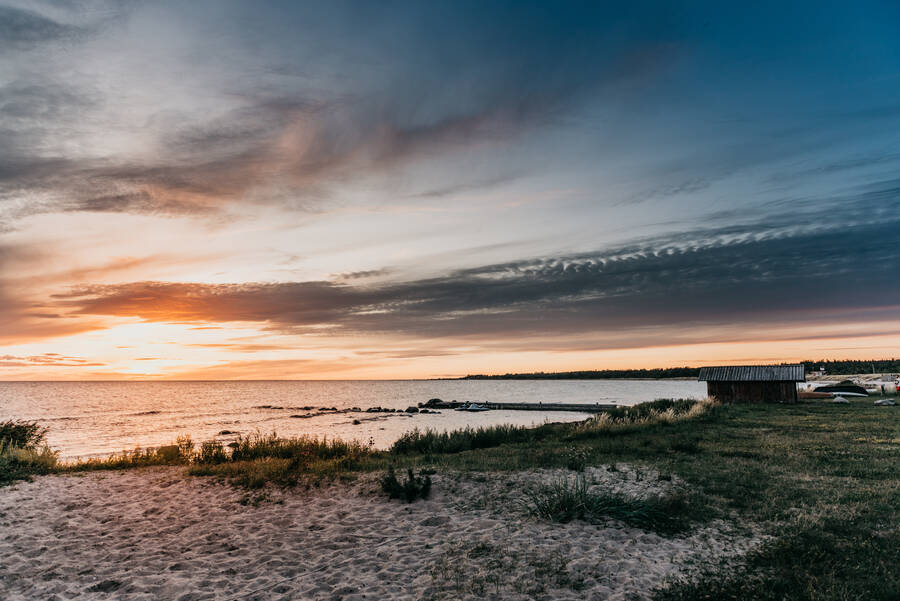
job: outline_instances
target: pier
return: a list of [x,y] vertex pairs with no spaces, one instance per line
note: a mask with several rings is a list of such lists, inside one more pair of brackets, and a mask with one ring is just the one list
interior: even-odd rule
[[589,413],[595,413],[617,409],[619,405],[613,404],[589,403],[521,402],[486,402],[472,401],[468,402],[450,401],[443,401],[439,399],[432,399],[426,403],[421,403],[420,407],[432,409],[457,409],[470,404],[476,404],[481,407],[492,410],[542,411],[569,411]]

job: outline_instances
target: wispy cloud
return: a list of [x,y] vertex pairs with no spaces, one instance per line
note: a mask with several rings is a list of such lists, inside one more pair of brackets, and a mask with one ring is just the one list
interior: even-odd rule
[[[615,333],[635,328],[658,328],[664,337],[666,328],[775,320],[817,321],[834,311],[856,314],[856,319],[887,319],[900,303],[900,282],[883,279],[883,266],[900,261],[900,251],[880,243],[900,227],[900,219],[874,224],[861,224],[777,233],[728,229],[708,239],[699,237],[709,231],[601,252],[513,262],[457,271],[441,277],[368,286],[326,281],[261,284],[221,284],[142,282],[117,286],[84,287],[57,296],[57,305],[76,314],[138,317],[147,321],[198,322],[256,322],[283,332],[337,335],[390,333],[414,337],[472,336],[484,339],[597,332],[621,340]],[[880,294],[862,297],[858,292],[878,280]]]
[[95,362],[82,358],[65,356],[55,353],[45,353],[40,355],[24,356],[20,356],[6,355],[0,356],[0,367],[94,367],[103,366],[106,364],[99,362]]
[[[648,76],[668,61],[672,50],[639,35],[631,42],[611,34],[603,23],[582,20],[579,9],[524,7],[473,22],[461,7],[444,12],[414,3],[374,12],[364,28],[326,64],[353,83],[327,89],[299,75],[282,73],[276,56],[244,54],[240,67],[265,74],[247,81],[221,78],[225,65],[213,55],[195,67],[218,88],[184,99],[182,110],[127,106],[91,81],[78,82],[65,71],[66,54],[35,58],[44,65],[41,76],[20,69],[18,79],[0,89],[0,128],[8,141],[0,152],[0,200],[27,196],[30,201],[5,208],[8,220],[47,211],[129,212],[162,215],[217,215],[232,202],[269,203],[306,210],[315,208],[334,186],[392,170],[411,162],[471,149],[472,145],[502,141],[559,121],[570,108],[617,84]],[[4,8],[0,38],[23,43],[58,41],[73,31],[90,32],[72,55],[96,59],[97,38],[124,44],[116,60],[142,64],[124,29],[141,27],[149,11],[110,8],[121,16],[76,28],[25,10]],[[313,7],[261,12],[253,17],[279,32],[285,19],[302,31],[280,39],[289,53],[306,49],[305,38],[331,46],[331,30],[354,22],[334,23],[334,14]],[[417,193],[430,198],[501,182],[505,178],[493,175]],[[117,152],[72,152],[72,148],[101,148],[111,127],[130,140],[126,150]],[[427,44],[403,24],[409,20],[438,18],[443,25],[430,31]],[[141,96],[157,97],[161,91],[147,88],[138,73],[127,72],[128,82]],[[383,77],[374,79],[356,59],[375,61]],[[152,21],[160,38],[167,37],[166,22]],[[647,29],[618,15],[620,27]],[[129,113],[133,122],[109,121],[118,113]],[[566,23],[547,28],[549,16]],[[157,60],[190,61],[175,54]],[[261,40],[245,38],[242,43],[259,46]],[[248,33],[224,31],[242,40]],[[451,88],[456,101],[446,102]]]
[[28,48],[40,43],[57,40],[77,34],[80,30],[75,27],[61,23],[35,12],[7,6],[0,6],[0,53],[4,50]]

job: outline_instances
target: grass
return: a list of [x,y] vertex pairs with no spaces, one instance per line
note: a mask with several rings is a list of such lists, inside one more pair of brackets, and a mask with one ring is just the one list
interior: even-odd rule
[[631,428],[638,428],[657,424],[672,423],[685,419],[691,419],[708,411],[714,404],[710,401],[662,399],[626,408],[620,408],[602,413],[575,426],[568,424],[545,424],[535,428],[523,426],[503,425],[474,428],[470,427],[448,432],[441,432],[429,429],[424,431],[415,429],[404,434],[393,444],[390,450],[394,455],[427,454],[453,454],[472,450],[493,448],[506,444],[531,444],[547,440],[588,438],[599,434],[625,431]]
[[614,520],[636,527],[662,534],[677,534],[689,530],[696,520],[699,513],[697,505],[691,505],[682,493],[666,497],[630,498],[615,494],[591,491],[584,475],[580,474],[573,480],[564,479],[552,484],[542,486],[528,493],[527,509],[534,516],[551,521],[565,523],[576,519],[597,523]]
[[600,520],[630,514],[652,529],[661,510],[674,516],[670,532],[688,527],[698,510],[708,517],[752,523],[771,539],[738,564],[724,564],[687,575],[654,592],[657,601],[685,601],[695,599],[797,599],[803,601],[900,600],[900,436],[900,407],[873,407],[871,398],[840,405],[813,401],[789,405],[767,404],[735,405],[665,401],[607,413],[583,423],[548,424],[532,429],[514,427],[472,428],[449,434],[421,431],[403,437],[389,452],[374,451],[368,445],[331,440],[283,439],[265,434],[241,440],[235,449],[178,444],[163,449],[135,451],[102,461],[59,465],[40,439],[4,443],[0,456],[0,483],[32,473],[167,464],[185,465],[193,474],[223,477],[253,489],[268,483],[291,485],[304,478],[330,478],[362,471],[421,469],[485,472],[556,468],[583,470],[585,466],[629,464],[654,470],[667,477],[677,476],[692,491],[686,505],[665,508],[618,504],[603,495],[594,496],[574,490],[545,490],[531,501],[536,513],[574,519]]
[[317,483],[325,479],[332,479],[360,468],[363,462],[374,454],[372,444],[306,436],[280,439],[275,433],[267,434],[256,433],[239,439],[230,445],[230,453],[214,443],[204,443],[194,457],[189,471],[192,475],[215,476],[251,489],[261,488],[268,483],[284,486],[293,486],[303,479]]
[[31,475],[52,473],[57,467],[58,461],[58,455],[46,445],[46,437],[47,429],[34,422],[18,421],[0,422],[0,486],[11,483],[17,480],[28,479]]

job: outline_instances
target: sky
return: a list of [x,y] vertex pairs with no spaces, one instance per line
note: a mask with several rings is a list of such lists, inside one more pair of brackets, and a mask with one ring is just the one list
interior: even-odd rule
[[900,3],[886,2],[294,2],[87,0],[0,0],[0,380],[430,378],[467,374],[796,361],[806,358],[897,357],[900,340]]

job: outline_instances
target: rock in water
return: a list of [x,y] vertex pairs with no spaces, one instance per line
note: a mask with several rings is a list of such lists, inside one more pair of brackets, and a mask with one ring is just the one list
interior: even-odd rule
[[409,406],[406,410],[407,413],[419,413],[419,408],[415,406]]

